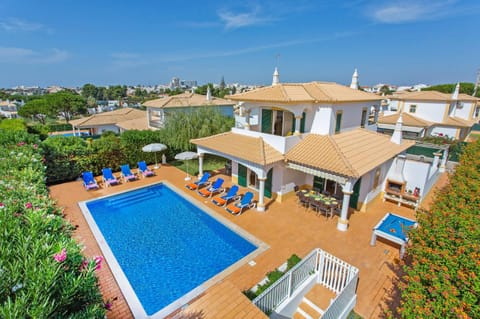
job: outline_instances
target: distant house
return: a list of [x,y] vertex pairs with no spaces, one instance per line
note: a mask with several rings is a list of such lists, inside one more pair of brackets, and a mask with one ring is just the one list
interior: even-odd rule
[[148,129],[146,113],[145,111],[129,108],[122,108],[110,112],[106,112],[92,115],[88,117],[72,120],[69,123],[73,126],[73,130],[89,130],[91,135],[97,135],[107,131],[110,131],[116,133],[120,133],[126,130],[133,129],[141,130]]
[[0,115],[4,117],[9,119],[18,118],[17,107],[17,103],[9,101],[10,100],[2,101],[0,99]]
[[184,112],[193,108],[204,107],[213,107],[219,110],[223,114],[230,117],[233,117],[233,105],[236,103],[228,100],[211,96],[208,91],[206,96],[189,92],[164,98],[157,99],[145,102],[143,105],[147,107],[148,121],[148,127],[157,129],[164,127],[169,115],[175,112]]
[[381,112],[382,116],[379,117],[378,126],[380,132],[388,133],[392,133],[400,114],[403,113],[403,123],[402,130],[405,137],[415,138],[429,136],[445,136],[463,141],[470,132],[473,125],[479,121],[480,105],[480,99],[464,94],[447,94],[435,91],[420,91],[418,92],[404,92],[390,96],[386,103],[382,104]]

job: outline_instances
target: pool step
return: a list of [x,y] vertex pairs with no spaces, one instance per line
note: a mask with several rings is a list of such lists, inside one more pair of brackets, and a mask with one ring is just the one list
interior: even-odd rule
[[311,301],[308,299],[304,297],[295,314],[294,318],[301,318],[312,319],[321,318],[321,317],[324,313],[324,311]]
[[119,208],[131,205],[131,204],[141,202],[150,199],[154,198],[160,195],[158,191],[143,191],[140,193],[138,193],[126,196],[119,199],[114,200],[116,199],[109,200],[107,204],[105,205],[108,207],[115,208]]

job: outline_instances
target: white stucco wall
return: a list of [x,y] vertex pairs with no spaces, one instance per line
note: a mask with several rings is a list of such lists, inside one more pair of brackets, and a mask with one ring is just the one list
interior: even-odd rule
[[360,190],[359,200],[359,204],[362,203],[368,203],[372,200],[377,197],[384,188],[386,177],[389,170],[393,163],[393,159],[384,163],[380,166],[380,170],[379,181],[377,187],[373,188],[375,174],[376,172],[376,168],[362,176],[362,180]]
[[457,129],[456,127],[438,126],[436,126],[431,129],[431,135],[436,135],[443,134],[443,136],[446,136],[454,138],[456,137]]
[[[448,108],[447,102],[435,101],[405,101],[403,108],[403,113],[409,113],[415,116],[428,121],[435,122],[443,122],[443,117],[447,108]],[[416,113],[410,113],[410,105],[416,105]]]
[[420,196],[423,196],[428,177],[430,172],[430,168],[432,163],[416,161],[407,159],[405,163],[404,171],[404,175],[407,182],[406,181],[405,191],[411,190],[413,192],[416,187],[420,188]]
[[119,127],[118,127],[115,125],[103,125],[99,126],[95,126],[91,128],[95,130],[95,134],[101,134],[106,131],[110,131],[115,133],[119,133],[120,131]]
[[474,107],[474,103],[472,102],[462,102],[463,106],[464,107],[459,107],[457,106],[454,113],[454,116],[467,120],[470,119],[470,115]]

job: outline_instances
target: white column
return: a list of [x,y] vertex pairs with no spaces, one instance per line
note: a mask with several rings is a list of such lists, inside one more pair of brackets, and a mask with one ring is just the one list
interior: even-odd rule
[[301,115],[299,116],[295,116],[295,131],[293,135],[300,135],[300,129],[302,116]]
[[337,229],[341,231],[346,231],[348,228],[348,214],[350,197],[353,192],[353,183],[352,181],[348,181],[345,185],[342,185],[343,189],[343,194],[344,194],[343,198],[341,215],[338,219],[337,225]]
[[444,153],[440,163],[439,172],[445,172],[446,168],[446,165],[448,157],[448,148],[444,150]]
[[258,178],[259,182],[259,200],[257,204],[257,211],[261,211],[261,212],[265,211],[264,197],[265,185],[266,178],[260,178],[260,177]]
[[245,108],[245,106],[240,106],[244,108],[245,122],[245,124],[244,129],[246,130],[250,130],[250,109]]
[[203,175],[203,165],[204,153],[200,153],[198,158],[199,162],[199,173],[198,177],[201,178]]

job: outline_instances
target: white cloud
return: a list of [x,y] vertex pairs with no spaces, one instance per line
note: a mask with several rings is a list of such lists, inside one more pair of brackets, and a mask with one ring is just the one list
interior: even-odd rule
[[68,59],[70,55],[67,51],[54,48],[46,51],[35,51],[31,49],[26,48],[8,47],[0,47],[0,61],[3,63],[30,64],[53,64],[62,62]]
[[220,19],[224,25],[226,29],[232,29],[250,26],[263,24],[276,20],[271,17],[265,16],[261,16],[261,9],[259,6],[255,6],[244,12],[234,12],[230,10],[225,10],[225,9],[218,11],[218,15]]
[[6,18],[8,19],[0,20],[0,28],[6,31],[11,32],[15,32],[20,31],[24,32],[45,31],[51,33],[52,31],[53,30],[47,27],[42,24],[30,22],[16,18]]
[[454,3],[458,1],[449,0],[445,1],[436,2],[422,1],[403,1],[381,5],[369,9],[369,14],[376,22],[383,23],[397,24],[411,22],[429,20],[436,20],[459,12]]

